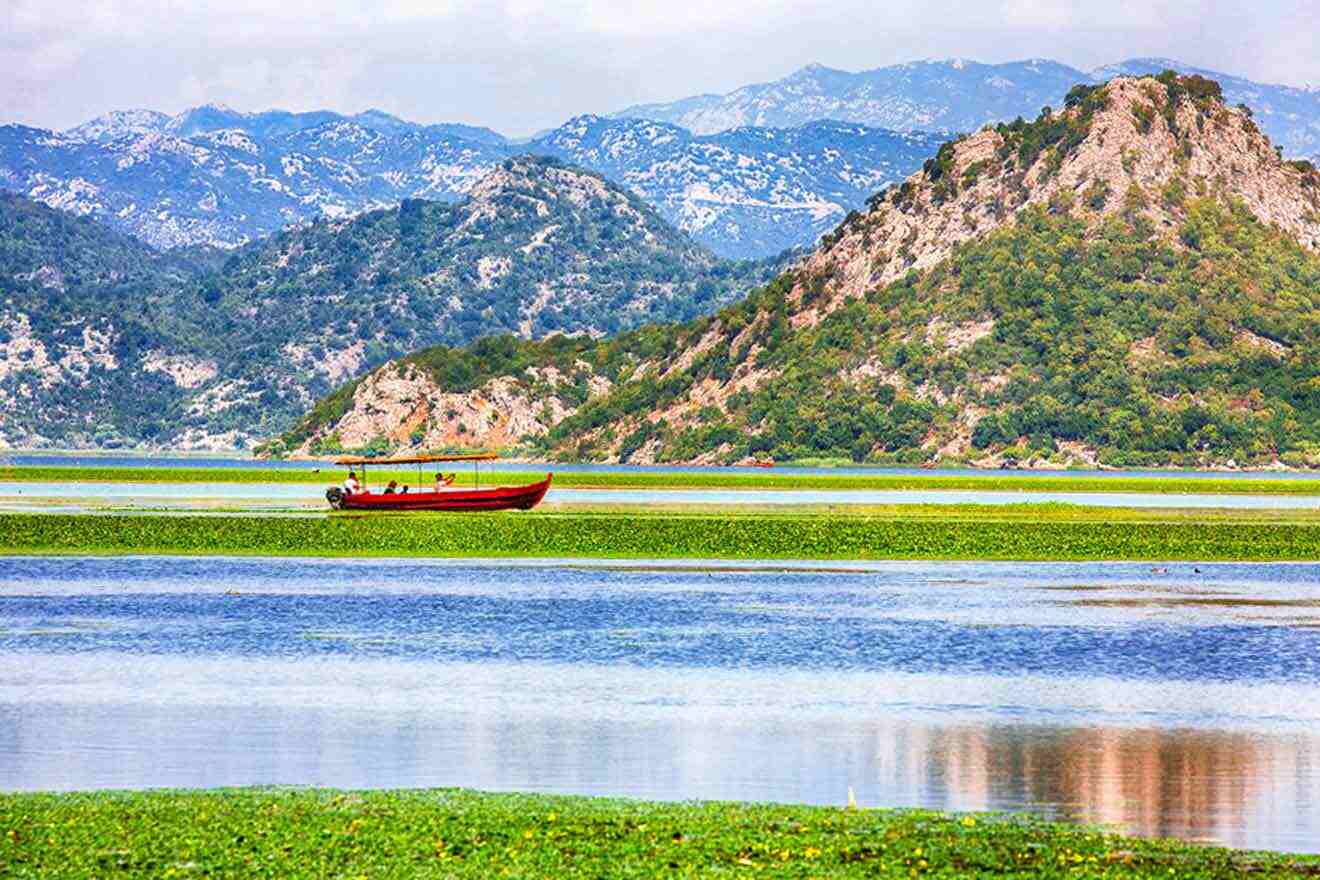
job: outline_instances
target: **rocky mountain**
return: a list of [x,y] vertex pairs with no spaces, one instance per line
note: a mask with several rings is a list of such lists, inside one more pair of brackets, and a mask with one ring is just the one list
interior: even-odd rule
[[831,119],[902,131],[972,131],[984,124],[1024,116],[1034,117],[1045,104],[1057,104],[1072,86],[1088,80],[1087,75],[1066,65],[1041,58],[995,65],[960,59],[941,61],[918,61],[854,73],[813,63],[780,80],[745,86],[727,94],[695,96],[670,103],[632,106],[613,115],[624,118],[650,119],[677,125],[703,135],[745,126],[790,127],[821,119]]
[[453,124],[422,126],[373,110],[347,117],[326,111],[244,113],[209,104],[172,117],[146,110],[110,113],[63,133],[18,126],[0,126],[0,186],[65,210],[97,218],[160,248],[200,244],[231,247],[318,217],[341,217],[395,205],[408,198],[456,202],[505,158],[525,152],[559,157],[597,171],[643,195],[669,221],[718,254],[732,258],[765,257],[791,247],[810,245],[879,186],[911,173],[939,142],[923,134],[900,134],[853,125],[818,123],[787,131],[747,129],[699,139],[678,127],[581,117],[527,144],[515,145],[488,129]]
[[767,256],[814,242],[880,187],[902,178],[934,152],[942,139],[925,133],[902,134],[864,126],[826,121],[779,129],[747,127],[699,137],[676,125],[583,115],[533,142],[531,149],[593,169],[639,194],[682,230],[726,257]]
[[466,139],[445,128],[409,128],[389,135],[350,119],[337,119],[298,129],[291,120],[262,122],[249,128],[209,129],[205,123],[233,122],[209,107],[161,122],[159,115],[138,113],[107,116],[65,134],[14,125],[0,127],[0,188],[19,192],[53,207],[96,218],[160,248],[197,244],[232,247],[315,217],[338,217],[398,204],[404,197],[454,201],[510,153],[502,143]]
[[[1186,66],[1163,59],[1134,59],[1088,73],[1040,59],[996,65],[957,60],[919,62],[853,73],[812,65],[778,82],[747,86],[725,96],[700,96],[671,104],[633,107],[612,118],[581,116],[526,143],[512,143],[490,129],[461,125],[420,125],[374,109],[349,116],[328,111],[247,113],[209,104],[172,116],[148,110],[116,111],[61,133],[13,125],[0,127],[0,186],[62,209],[92,216],[160,248],[202,244],[229,248],[320,217],[342,217],[397,204],[408,198],[455,202],[500,161],[522,152],[555,156],[599,172],[642,195],[666,220],[721,256],[737,259],[769,256],[787,247],[811,246],[875,190],[914,171],[943,139],[922,132],[972,131],[986,123],[1034,117],[1043,105],[1058,106],[1072,85],[1121,73],[1140,75]],[[1215,74],[1225,85],[1226,102],[1248,104],[1262,129],[1291,157],[1320,153],[1320,91],[1267,85]]]
[[837,458],[884,463],[1191,465],[1320,465],[1320,176],[1308,161],[1284,161],[1247,111],[1227,105],[1218,84],[1197,76],[1161,75],[1075,87],[1054,112],[981,130],[946,144],[912,177],[883,191],[831,233],[813,254],[764,288],[708,318],[621,334],[607,341],[571,340],[551,346],[492,340],[475,349],[432,348],[390,363],[333,395],[268,448],[275,453],[360,447],[417,449],[454,445],[518,444],[546,455],[606,460],[734,462],[750,457]]
[[1244,103],[1252,109],[1262,130],[1291,157],[1320,155],[1320,89],[1264,84],[1166,59],[1139,58],[1120,62],[1086,72],[1044,58],[993,65],[958,59],[920,61],[853,73],[812,64],[778,81],[746,86],[725,95],[702,95],[664,104],[635,105],[614,115],[670,123],[704,135],[742,126],[792,126],[827,118],[904,131],[974,131],[985,123],[1035,117],[1043,106],[1058,107],[1069,90],[1078,83],[1098,83],[1120,75],[1155,75],[1167,68],[1219,81],[1228,104]]
[[598,175],[548,159],[515,156],[481,178],[457,205],[408,199],[401,206],[337,220],[322,220],[240,248],[222,259],[201,248],[157,252],[132,237],[17,196],[4,195],[0,210],[0,406],[0,444],[169,445],[176,448],[231,447],[283,429],[321,394],[392,357],[439,341],[459,345],[489,333],[510,332],[532,337],[562,332],[600,335],[658,320],[679,321],[725,304],[778,272],[778,263],[734,263],[719,259],[665,222],[646,203]]
[[1170,68],[1186,75],[1198,75],[1218,82],[1222,89],[1225,102],[1231,105],[1244,105],[1250,108],[1256,123],[1275,145],[1282,148],[1285,157],[1320,157],[1320,88],[1262,84],[1244,78],[1193,66],[1168,58],[1139,58],[1108,65],[1091,72],[1092,81],[1101,82],[1117,76],[1154,76]]

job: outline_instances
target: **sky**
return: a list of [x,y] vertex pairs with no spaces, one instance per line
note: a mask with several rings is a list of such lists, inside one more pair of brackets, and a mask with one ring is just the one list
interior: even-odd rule
[[848,70],[861,70],[926,58],[962,57],[992,63],[1044,56],[1085,70],[1127,58],[1156,55],[1265,82],[1320,86],[1320,1],[1260,0],[1239,3],[1184,0],[1062,2],[1058,0],[828,0],[636,0],[541,2],[528,0],[233,0],[180,3],[167,0],[0,0],[0,124],[14,122],[61,130],[113,109],[147,108],[173,113],[204,103],[222,103],[241,110],[328,109],[349,113],[375,107],[417,122],[462,122],[520,137],[552,127],[579,113],[615,111],[636,103],[663,101],[777,79],[811,62]]

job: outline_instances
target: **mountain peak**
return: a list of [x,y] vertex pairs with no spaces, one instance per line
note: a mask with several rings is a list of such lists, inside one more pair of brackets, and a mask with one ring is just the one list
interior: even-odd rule
[[945,144],[920,172],[872,198],[870,211],[841,226],[804,266],[804,277],[819,275],[835,279],[814,307],[825,312],[875,286],[939,264],[962,242],[985,235],[1029,208],[1072,212],[1093,227],[1119,212],[1157,229],[1176,228],[1183,222],[1185,202],[1200,195],[1244,206],[1260,220],[1284,230],[1312,251],[1320,247],[1320,177],[1304,163],[1285,163],[1245,111],[1225,106],[1218,83],[1195,76],[1117,77],[1102,85],[1075,87],[1062,108],[1029,122],[1001,124]]
[[63,132],[65,136],[82,140],[97,141],[111,141],[127,136],[135,136],[162,131],[171,118],[167,115],[150,109],[131,109],[106,113]]

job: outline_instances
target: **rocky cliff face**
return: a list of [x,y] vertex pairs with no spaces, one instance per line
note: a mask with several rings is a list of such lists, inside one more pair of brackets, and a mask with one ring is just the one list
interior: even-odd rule
[[[1225,105],[1216,84],[1197,77],[1119,78],[1101,87],[1076,88],[1061,109],[1028,122],[991,127],[944,145],[919,173],[883,191],[826,237],[818,249],[773,284],[708,319],[623,336],[577,354],[600,391],[554,402],[521,439],[549,454],[610,460],[737,461],[750,456],[831,456],[878,462],[999,464],[1008,461],[1225,464],[1320,460],[1320,368],[1320,258],[1320,177],[1308,163],[1283,161],[1246,112]],[[542,393],[525,369],[543,364],[531,351],[517,369],[490,373],[504,393],[521,394],[530,413]],[[364,422],[356,396],[343,410],[304,424],[303,442]],[[373,375],[358,389],[382,412],[389,394]],[[474,392],[431,377],[423,396]],[[476,432],[467,445],[508,441],[509,433]],[[381,437],[380,423],[353,438]]]

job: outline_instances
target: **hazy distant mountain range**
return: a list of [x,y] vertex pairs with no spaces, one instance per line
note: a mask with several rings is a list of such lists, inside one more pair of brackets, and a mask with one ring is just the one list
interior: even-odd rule
[[1045,58],[991,65],[960,59],[918,61],[853,73],[813,64],[774,82],[748,85],[724,95],[698,95],[668,103],[638,105],[616,112],[614,117],[650,119],[678,125],[702,135],[742,126],[792,127],[811,120],[827,118],[904,131],[914,130],[972,132],[988,122],[1035,117],[1043,105],[1058,107],[1073,84],[1105,81],[1117,75],[1147,75],[1170,69],[1203,75],[1221,83],[1226,104],[1244,103],[1251,107],[1262,130],[1291,157],[1320,154],[1320,93],[1318,89],[1265,84],[1163,58],[1138,58],[1112,64],[1087,72]]
[[[455,202],[500,162],[518,153],[547,154],[597,171],[643,196],[669,221],[721,256],[738,258],[767,256],[790,246],[809,246],[873,192],[917,170],[949,132],[973,131],[988,121],[1034,117],[1045,104],[1058,107],[1071,86],[1118,73],[1138,74],[1186,65],[1163,59],[1135,59],[1089,72],[1044,59],[991,65],[962,60],[924,61],[853,73],[812,65],[776,82],[746,86],[731,93],[628,108],[609,117],[580,116],[529,141],[514,142],[487,128],[453,124],[421,125],[375,110],[348,116],[328,111],[246,113],[211,104],[172,116],[148,110],[115,111],[62,133],[17,125],[0,126],[0,187],[81,215],[94,217],[159,247],[203,244],[232,248],[296,223],[396,205],[406,197]],[[1200,71],[1224,83],[1226,102],[1250,105],[1260,126],[1289,157],[1320,153],[1320,91],[1260,84],[1223,74]]]

